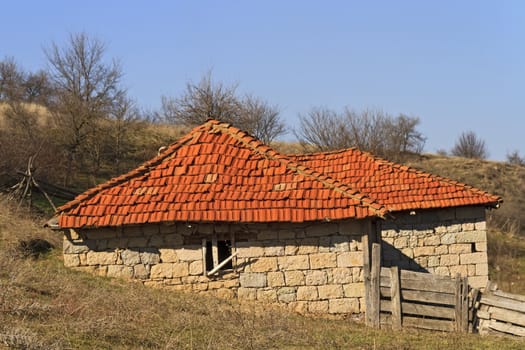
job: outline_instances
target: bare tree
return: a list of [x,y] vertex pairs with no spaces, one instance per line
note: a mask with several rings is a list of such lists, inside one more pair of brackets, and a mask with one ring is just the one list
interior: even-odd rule
[[285,133],[286,130],[284,122],[280,119],[278,107],[256,97],[248,95],[241,101],[241,112],[237,122],[236,123],[240,128],[247,131],[260,140],[265,143],[269,143],[279,136]]
[[285,134],[285,126],[279,115],[279,110],[277,106],[272,106],[265,101],[249,95],[241,99],[237,95],[237,85],[227,86],[220,82],[214,82],[210,71],[198,83],[188,82],[185,91],[181,97],[175,98],[163,96],[161,110],[158,119],[173,123],[189,126],[198,125],[211,118],[230,123],[250,133],[264,142],[270,142],[280,135]]
[[488,157],[488,151],[484,140],[480,139],[473,131],[466,131],[461,134],[458,138],[454,146],[451,150],[452,155],[461,157],[477,159],[484,159]]
[[342,115],[325,108],[313,108],[308,114],[299,116],[300,122],[299,129],[294,132],[303,145],[312,146],[318,150],[325,150],[355,147],[361,150],[370,152],[376,155],[395,160],[399,160],[401,156],[407,153],[421,153],[426,138],[417,130],[419,119],[415,117],[409,117],[401,114],[395,118],[380,110],[368,109],[358,112],[346,107]]
[[313,146],[315,150],[323,151],[347,147],[350,143],[349,138],[349,132],[346,125],[340,115],[329,109],[321,107],[314,107],[304,115],[299,115],[299,128],[294,130],[294,133],[302,145],[306,148]]
[[22,88],[24,81],[24,73],[12,57],[7,57],[2,61],[0,61],[0,101],[4,101],[21,100],[23,92],[22,93]]
[[525,166],[525,157],[520,156],[519,152],[518,150],[514,150],[513,152],[507,154],[506,159],[507,157],[507,162],[510,164]]
[[226,86],[220,82],[213,82],[211,72],[208,72],[198,83],[188,82],[186,85],[186,89],[182,96],[178,98],[174,98],[163,96],[162,101],[161,113],[166,121],[187,125],[198,125],[211,118],[231,123],[238,119],[241,111],[240,103],[236,96],[236,85]]
[[52,106],[53,115],[60,130],[61,142],[65,150],[67,159],[65,172],[66,176],[64,181],[67,186],[70,182],[80,149],[90,136],[97,131],[97,122],[108,115],[114,107],[115,102],[126,93],[120,86],[122,71],[117,61],[106,62],[104,57],[106,50],[105,46],[101,41],[89,37],[83,33],[71,35],[66,45],[61,47],[54,43],[45,51],[49,65],[49,74],[56,89],[56,98]]

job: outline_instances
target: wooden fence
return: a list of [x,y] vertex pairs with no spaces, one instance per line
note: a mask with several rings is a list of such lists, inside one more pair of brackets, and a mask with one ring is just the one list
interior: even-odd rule
[[411,327],[443,331],[454,331],[467,332],[469,327],[468,283],[466,278],[453,278],[411,271],[400,270],[396,267],[380,267],[380,244],[373,243],[370,264],[365,264],[365,284],[367,308],[366,320],[368,325],[376,327],[385,327],[396,329],[403,327]]
[[474,306],[473,311],[473,322],[475,329],[477,328],[480,334],[498,333],[501,334],[520,336],[525,336],[525,296],[508,293],[497,290],[494,284],[489,283],[484,292],[480,293],[476,290],[473,291]]

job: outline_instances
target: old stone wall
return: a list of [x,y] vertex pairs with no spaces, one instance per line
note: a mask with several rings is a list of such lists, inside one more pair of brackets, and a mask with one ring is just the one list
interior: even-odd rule
[[[366,221],[349,221],[339,223],[222,225],[191,224],[153,225],[107,229],[66,231],[64,241],[64,261],[67,266],[105,276],[136,279],[147,285],[197,292],[211,291],[222,297],[263,301],[284,304],[296,312],[344,314],[364,312],[363,253],[361,238],[366,232],[368,225]],[[233,251],[237,252],[232,271],[222,271],[217,275],[209,277],[203,275],[203,258],[202,239],[208,239],[214,234],[220,240],[233,240]]]
[[487,238],[486,234],[485,207],[459,207],[436,211],[423,211],[412,213],[397,214],[395,220],[381,222],[381,231],[383,254],[383,265],[388,266],[396,265],[400,268],[433,273],[453,277],[457,274],[468,276],[470,285],[477,288],[485,287],[488,277]]

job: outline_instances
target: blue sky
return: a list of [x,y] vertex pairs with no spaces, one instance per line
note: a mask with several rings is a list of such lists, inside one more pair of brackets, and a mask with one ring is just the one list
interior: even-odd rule
[[[62,45],[70,33],[85,32],[106,42],[108,57],[120,58],[125,74],[124,83],[141,107],[152,109],[160,107],[160,95],[179,96],[188,80],[196,81],[211,68],[214,78],[228,84],[239,83],[239,93],[251,93],[279,106],[290,129],[298,123],[297,114],[307,112],[312,106],[323,106],[339,110],[349,106],[357,110],[369,107],[382,109],[391,114],[403,113],[420,117],[420,129],[427,137],[426,152],[450,149],[461,131],[472,130],[486,141],[492,159],[504,159],[508,152],[518,150],[525,156],[525,1],[181,1],[7,1],[3,4],[0,25],[0,57],[13,56],[26,70],[45,68],[44,48],[52,42]],[[284,138],[293,139],[291,133]]]

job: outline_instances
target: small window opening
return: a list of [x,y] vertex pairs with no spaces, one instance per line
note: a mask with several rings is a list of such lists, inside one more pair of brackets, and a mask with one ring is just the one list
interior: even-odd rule
[[[217,243],[218,260],[218,264],[219,264],[228,258],[232,255],[232,246],[230,240],[218,240]],[[210,271],[217,265],[213,263],[213,246],[212,241],[206,241],[206,270]],[[230,260],[219,270],[228,270],[233,268],[232,260]]]

